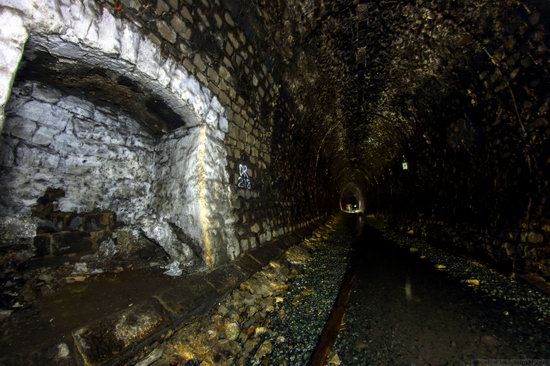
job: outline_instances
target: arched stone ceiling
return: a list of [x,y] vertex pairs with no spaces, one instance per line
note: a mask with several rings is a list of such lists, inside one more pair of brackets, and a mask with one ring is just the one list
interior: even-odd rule
[[[459,0],[442,2],[433,0],[399,1],[333,0],[292,0],[288,1],[254,0],[254,6],[242,7],[239,14],[248,20],[258,39],[265,42],[284,71],[284,87],[295,102],[297,128],[308,134],[324,159],[331,164],[331,175],[339,186],[347,180],[337,177],[348,176],[350,170],[368,178],[387,175],[389,169],[415,150],[429,148],[433,141],[444,140],[452,121],[465,120],[489,139],[498,139],[500,132],[492,133],[491,124],[498,118],[508,118],[515,127],[502,132],[523,144],[528,144],[528,126],[531,121],[541,117],[548,108],[548,90],[543,89],[541,79],[548,79],[548,4],[542,1],[487,1]],[[538,158],[527,153],[523,158],[530,165],[535,165]],[[448,146],[437,146],[446,151]]]

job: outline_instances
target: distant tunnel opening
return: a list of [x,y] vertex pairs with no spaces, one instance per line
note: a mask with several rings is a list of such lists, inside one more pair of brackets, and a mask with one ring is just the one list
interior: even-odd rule
[[350,184],[345,187],[340,196],[340,210],[347,213],[359,213],[364,212],[365,204],[363,194],[361,190],[355,184]]

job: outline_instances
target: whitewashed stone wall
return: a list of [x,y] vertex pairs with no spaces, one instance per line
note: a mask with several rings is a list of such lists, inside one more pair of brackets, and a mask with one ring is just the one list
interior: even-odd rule
[[35,203],[37,198],[43,195],[47,187],[60,187],[66,190],[65,198],[60,200],[60,210],[70,212],[90,211],[95,207],[116,212],[119,219],[126,223],[138,222],[149,214],[149,202],[155,164],[155,142],[138,123],[127,116],[123,111],[96,107],[87,101],[71,96],[63,96],[59,91],[37,83],[26,83],[15,87],[6,110],[6,123],[3,131],[1,152],[2,174],[0,181],[5,193],[0,196],[1,215],[30,215],[30,203]]
[[[155,180],[155,195],[146,198],[151,209],[149,218],[144,223],[143,231],[170,250],[166,250],[174,257],[189,255],[188,247],[179,240],[169,224],[174,223],[187,235],[201,246],[203,259],[210,267],[227,258],[232,259],[239,255],[238,245],[231,226],[234,221],[230,203],[230,191],[227,186],[226,153],[221,144],[227,129],[227,121],[223,108],[214,96],[173,59],[161,57],[160,51],[146,36],[142,35],[135,25],[114,17],[107,9],[99,9],[93,0],[0,0],[0,19],[5,24],[13,25],[13,31],[0,31],[0,55],[10,62],[0,72],[0,124],[3,119],[5,102],[8,98],[15,73],[29,33],[30,38],[26,45],[26,50],[44,49],[55,57],[61,57],[116,71],[158,95],[186,122],[186,128],[191,128],[180,143],[167,142],[159,145],[159,149],[168,148],[167,163],[172,166],[168,172],[158,163],[154,173],[180,182],[181,187],[172,193],[165,193],[174,188],[174,183],[161,183],[163,179]],[[31,140],[45,139],[49,136],[35,137],[38,132],[34,131]],[[61,164],[54,161],[44,160],[44,164]],[[187,154],[180,154],[182,148]],[[166,205],[166,211],[159,210]]]
[[17,69],[21,60],[24,45],[28,37],[28,32],[24,25],[23,19],[12,9],[0,6],[0,98],[0,132],[4,124],[4,109],[10,95],[10,92]]

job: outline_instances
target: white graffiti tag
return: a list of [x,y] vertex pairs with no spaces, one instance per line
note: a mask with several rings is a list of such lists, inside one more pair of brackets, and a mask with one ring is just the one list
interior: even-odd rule
[[239,164],[239,167],[240,175],[238,179],[238,188],[242,188],[250,190],[252,189],[251,182],[251,181],[247,173],[248,169],[246,165]]

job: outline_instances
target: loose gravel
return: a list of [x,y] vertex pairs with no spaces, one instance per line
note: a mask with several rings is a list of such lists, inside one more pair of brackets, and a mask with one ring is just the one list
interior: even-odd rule
[[337,297],[340,285],[348,267],[348,257],[352,239],[345,226],[340,222],[335,225],[336,231],[332,233],[328,232],[319,237],[317,242],[318,248],[313,254],[311,259],[291,282],[282,307],[276,312],[272,314],[272,324],[273,336],[284,337],[285,342],[275,343],[270,356],[270,365],[305,365],[308,361],[326,322]]

